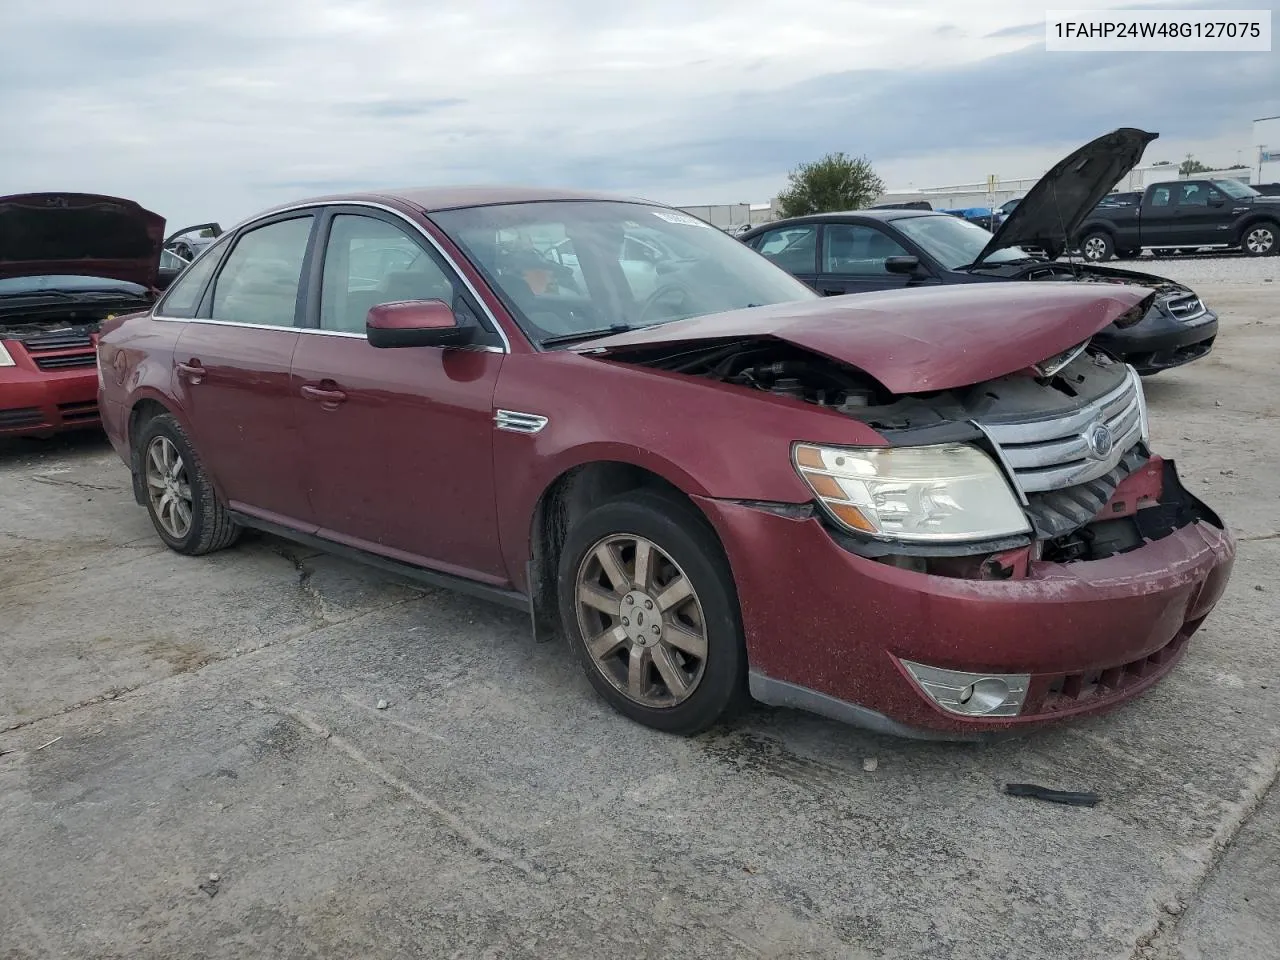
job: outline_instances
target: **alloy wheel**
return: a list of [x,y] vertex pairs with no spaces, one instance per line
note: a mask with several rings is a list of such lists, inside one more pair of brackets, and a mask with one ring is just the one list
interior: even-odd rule
[[153,514],[165,532],[175,540],[182,540],[190,533],[193,512],[191,487],[183,458],[173,442],[164,435],[153,438],[148,447],[145,463],[147,491]]
[[653,541],[634,535],[618,534],[601,539],[587,552],[579,566],[575,586],[575,602],[579,627],[593,664],[615,689],[637,704],[652,708],[670,708],[686,700],[696,689],[705,671],[708,643],[704,613],[693,584],[676,562]]
[[1084,245],[1084,253],[1087,259],[1092,260],[1100,260],[1104,254],[1106,247],[1105,243],[1102,239],[1095,237],[1087,239]]
[[1256,227],[1247,234],[1245,244],[1249,252],[1256,255],[1262,255],[1271,251],[1275,243],[1275,236],[1272,230],[1266,227]]

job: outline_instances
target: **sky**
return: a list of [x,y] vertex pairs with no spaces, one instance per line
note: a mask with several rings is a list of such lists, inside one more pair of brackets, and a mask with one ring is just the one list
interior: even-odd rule
[[[769,0],[114,0],[0,0],[0,193],[71,189],[130,197],[178,224],[212,220],[229,225],[271,204],[334,191],[455,183],[520,183],[604,189],[676,204],[762,202],[777,194],[795,165],[837,150],[869,157],[888,186],[896,188],[1037,175],[1072,148],[1120,125],[1160,132],[1143,161],[1180,160],[1189,152],[1210,163],[1251,162],[1251,120],[1280,113],[1280,53],[1049,53],[1044,50],[1044,5],[1017,0],[814,0],[790,4]],[[1267,8],[1257,0],[1126,2],[1063,0],[1054,8]]]

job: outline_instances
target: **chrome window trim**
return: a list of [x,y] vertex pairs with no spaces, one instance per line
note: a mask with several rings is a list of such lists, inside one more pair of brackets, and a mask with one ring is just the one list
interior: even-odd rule
[[[447,253],[436,239],[422,226],[405,215],[403,211],[389,205],[361,199],[334,199],[318,202],[313,200],[275,209],[237,224],[226,233],[231,234],[250,226],[258,220],[300,210],[313,209],[319,211],[341,207],[360,207],[379,210],[390,214],[410,226],[422,236],[459,278],[489,320],[503,344],[503,348],[485,347],[486,351],[512,352],[510,341],[502,325],[479,292],[459,266],[458,262]],[[315,331],[333,334],[338,331]]]
[[[363,340],[367,341],[367,335],[362,333],[323,330],[315,328],[303,328],[292,325],[276,325],[260,324],[202,318],[190,318],[168,317],[152,313],[151,319],[164,322],[201,324],[251,329],[293,332],[301,334]],[[475,352],[485,352],[503,354],[507,352],[501,347],[489,345],[484,346],[454,347],[449,349],[468,350]]]

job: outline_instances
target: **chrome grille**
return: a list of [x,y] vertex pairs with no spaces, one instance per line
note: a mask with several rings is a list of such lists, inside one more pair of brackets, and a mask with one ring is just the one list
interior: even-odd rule
[[1165,302],[1165,306],[1173,317],[1181,321],[1188,322],[1202,316],[1207,310],[1197,295],[1187,295],[1170,297]]
[[[1141,391],[1136,374],[1131,369],[1123,384],[1087,406],[1064,417],[1047,420],[1015,422],[982,422],[978,424],[1000,451],[1001,457],[1023,495],[1060,490],[1100,478],[1112,472],[1143,438],[1145,416]],[[1104,426],[1111,443],[1103,448],[1100,426]]]

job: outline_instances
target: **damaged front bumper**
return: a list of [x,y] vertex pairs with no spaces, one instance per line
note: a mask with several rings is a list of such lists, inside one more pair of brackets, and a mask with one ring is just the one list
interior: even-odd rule
[[[962,557],[959,567],[905,565],[893,557],[861,555],[840,542],[817,514],[803,516],[754,505],[703,498],[698,501],[720,533],[737,583],[749,657],[751,692],[762,702],[796,707],[881,731],[905,736],[967,739],[1106,709],[1137,695],[1163,677],[1180,658],[1188,640],[1223,594],[1234,560],[1235,544],[1212,512],[1182,488],[1170,463],[1166,465],[1161,501],[1142,509],[1162,512],[1143,515],[1138,542],[1118,542],[1115,552],[1097,559],[1060,561],[1037,559],[1037,548],[1004,550],[995,565]],[[954,708],[963,696],[986,696],[997,709],[981,715]],[[997,697],[998,684],[976,685],[994,678],[1016,694],[1016,710]]]

